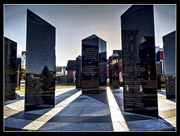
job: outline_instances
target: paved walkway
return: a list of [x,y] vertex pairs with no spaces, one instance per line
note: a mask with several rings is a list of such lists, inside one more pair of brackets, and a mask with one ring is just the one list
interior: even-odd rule
[[123,131],[121,132],[128,131],[175,131],[176,125],[176,103],[173,98],[173,100],[167,100],[165,97],[165,91],[158,91],[158,97],[159,119],[155,118],[126,112],[123,111],[123,93],[122,88],[112,90],[108,88],[106,92],[99,94],[81,94],[82,90],[72,89],[56,89],[56,104],[55,108],[51,108],[40,110],[24,112],[24,94],[21,95],[20,99],[14,100],[9,100],[4,103],[4,126],[9,127],[18,128],[26,130],[49,131]]

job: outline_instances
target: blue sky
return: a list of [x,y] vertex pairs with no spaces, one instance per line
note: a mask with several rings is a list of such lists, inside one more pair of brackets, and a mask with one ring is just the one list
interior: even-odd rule
[[[107,42],[107,58],[112,55],[112,51],[115,50],[121,49],[121,40],[120,17],[132,4],[104,5],[106,4],[98,5],[93,4],[89,5],[80,4],[82,5],[67,5],[39,5],[35,4],[27,5],[19,5],[16,4],[12,5],[4,5],[4,36],[8,37],[16,42],[22,47],[22,51],[26,49],[26,12],[27,8],[51,24],[56,28],[56,66],[66,66],[68,60],[75,60],[78,55],[81,55],[81,40],[93,34],[95,34]],[[176,5],[158,5],[154,4],[154,12],[155,34],[155,40],[156,46],[163,46],[162,40],[162,36],[163,36],[175,30],[176,30]]]

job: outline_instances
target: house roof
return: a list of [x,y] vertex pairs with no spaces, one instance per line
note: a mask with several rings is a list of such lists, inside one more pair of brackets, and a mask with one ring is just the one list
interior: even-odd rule
[[68,61],[67,65],[66,70],[76,70],[76,60],[68,60]]
[[114,54],[109,57],[119,57],[118,53],[114,53]]
[[119,60],[122,59],[122,50],[113,50],[113,54],[117,53],[119,56]]

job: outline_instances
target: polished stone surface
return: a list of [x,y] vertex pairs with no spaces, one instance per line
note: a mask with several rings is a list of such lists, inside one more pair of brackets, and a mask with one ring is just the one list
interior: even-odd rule
[[169,33],[162,38],[163,42],[164,63],[165,71],[165,75],[169,76],[170,75],[175,75],[176,73],[176,31],[172,31],[174,32]]
[[82,75],[81,84],[83,93],[91,92],[92,93],[99,93],[99,86],[106,86],[107,82],[107,71],[106,48],[106,41],[105,41],[94,34],[82,40]]
[[109,57],[109,83],[110,87],[115,87],[119,88],[120,83],[119,78],[119,55],[117,53],[113,54],[113,55]]
[[128,112],[132,112],[140,114],[154,117],[158,117],[157,89],[156,68],[155,51],[154,20],[154,16],[153,5],[132,5],[121,17],[121,22],[122,44],[122,53],[123,57],[122,61],[123,67],[123,76],[124,98],[124,110]]
[[81,77],[82,71],[82,56],[79,55],[76,59],[76,88],[81,88],[81,81],[82,75]]
[[25,111],[36,110],[43,108],[45,108],[54,107],[55,103],[55,27],[50,24],[29,10],[27,8],[27,34],[26,55],[26,75],[25,102]]
[[170,33],[164,36],[163,36],[162,40],[163,40],[164,59],[165,74],[166,82],[166,98],[169,99],[175,99],[176,97],[176,31],[174,31]]
[[5,95],[5,100],[8,99],[15,99],[15,87],[17,87],[16,69],[17,65],[17,43],[8,38],[4,37],[4,46],[3,50],[4,48],[3,59],[4,65],[3,70],[4,68],[4,74],[5,74],[3,78],[4,78],[3,80],[5,87],[5,93],[4,97]]

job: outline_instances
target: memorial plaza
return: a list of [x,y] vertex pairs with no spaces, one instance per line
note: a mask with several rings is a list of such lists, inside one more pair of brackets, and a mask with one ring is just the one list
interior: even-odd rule
[[24,112],[24,95],[22,92],[20,99],[14,100],[9,100],[5,102],[4,109],[4,127],[16,128],[22,131],[86,131],[106,131],[110,132],[117,131],[121,132],[152,131],[159,131],[157,132],[166,131],[176,131],[176,104],[175,99],[166,99],[165,90],[158,91],[158,118],[151,117],[133,113],[128,112],[124,112],[123,97],[123,88],[121,87],[118,89],[111,89],[107,86],[107,90],[98,94],[82,94],[82,90],[79,90],[74,88],[60,89],[56,89],[55,94],[55,108],[50,108],[32,111]]
[[[166,34],[162,37],[164,56],[160,60],[160,52],[155,45],[154,16],[154,5],[135,5],[129,7],[120,17],[121,36],[118,38],[121,42],[122,50],[113,50],[113,55],[107,55],[108,50],[111,45],[106,40],[94,32],[94,33],[84,35],[78,38],[81,43],[79,52],[82,53],[77,55],[76,60],[69,60],[64,55],[62,60],[55,57],[65,50],[56,50],[56,40],[61,40],[62,37],[55,34],[62,29],[56,25],[50,23],[32,10],[26,9],[26,65],[22,70],[21,63],[21,56],[19,59],[17,54],[18,46],[17,42],[5,36],[4,35],[3,62],[4,71],[3,76],[4,93],[3,97],[4,117],[3,125],[5,131],[30,131],[45,132],[49,131],[58,132],[67,132],[71,131],[76,132],[92,132],[96,131],[101,132],[148,132],[154,131],[158,132],[167,131],[176,132],[176,103],[177,99],[176,78],[176,30]],[[67,69],[71,75],[64,75],[57,77],[56,63],[65,59],[69,61]],[[23,78],[24,91],[21,91],[21,78]],[[73,49],[66,54],[72,55]],[[108,37],[113,40],[113,35]],[[64,84],[68,86],[60,88]],[[66,45],[60,44],[61,48]],[[68,85],[73,82],[73,86]],[[64,35],[64,30],[61,35]]]

